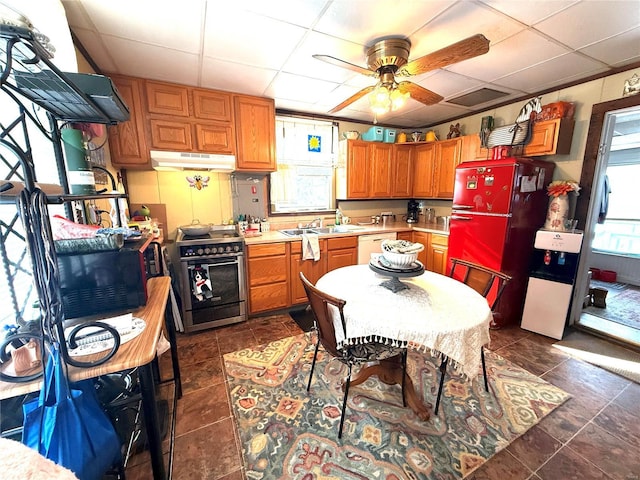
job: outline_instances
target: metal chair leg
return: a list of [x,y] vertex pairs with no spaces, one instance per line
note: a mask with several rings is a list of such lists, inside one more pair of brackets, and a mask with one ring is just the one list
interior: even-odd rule
[[315,366],[318,351],[320,343],[320,339],[318,335],[318,340],[315,347],[314,357],[313,358],[312,365],[309,377],[309,379],[307,387],[307,391],[309,391]]
[[484,347],[481,347],[481,361],[482,365],[485,388],[487,392],[489,391],[488,386],[488,381],[486,369],[485,358],[484,351]]
[[439,407],[444,380],[445,375],[448,361],[448,357],[445,357],[441,364],[439,368],[440,370],[441,375],[437,396],[435,408],[434,412],[437,416]]
[[341,439],[346,410],[346,406],[348,394],[351,378],[351,372],[352,368],[350,364],[348,367],[348,374],[346,382],[342,408],[341,418],[340,422],[338,438]]
[[402,393],[403,407],[406,407],[405,386],[406,380],[406,374],[407,376],[406,369],[407,356],[407,352],[406,348],[403,352],[402,357],[402,389]]

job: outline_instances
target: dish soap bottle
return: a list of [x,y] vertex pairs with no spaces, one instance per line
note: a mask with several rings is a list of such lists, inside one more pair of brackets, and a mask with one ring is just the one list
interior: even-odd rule
[[342,214],[339,208],[337,210],[336,208],[335,221],[335,225],[340,225],[341,223]]

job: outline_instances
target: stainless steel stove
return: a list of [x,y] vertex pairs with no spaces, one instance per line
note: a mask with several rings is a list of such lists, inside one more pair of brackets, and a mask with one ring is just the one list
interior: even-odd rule
[[181,279],[183,298],[183,316],[185,331],[191,332],[239,322],[246,320],[246,295],[244,261],[244,241],[235,225],[212,226],[211,231],[204,235],[187,236],[180,230],[176,240],[181,266]]

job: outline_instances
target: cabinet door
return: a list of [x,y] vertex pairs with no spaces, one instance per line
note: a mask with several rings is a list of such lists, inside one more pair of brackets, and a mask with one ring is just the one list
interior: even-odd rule
[[391,197],[402,197],[407,198],[412,196],[412,190],[413,167],[412,160],[414,147],[410,145],[393,145],[392,162],[392,170]]
[[448,237],[444,235],[431,234],[430,243],[428,248],[427,261],[427,269],[443,275],[447,275],[447,261],[448,241]]
[[436,155],[434,179],[435,193],[436,198],[453,198],[453,194],[455,179],[455,168],[460,162],[462,140],[459,137],[454,139],[436,142]]
[[154,148],[179,151],[192,151],[193,145],[191,131],[191,124],[187,122],[172,121],[166,120],[152,119],[149,121],[151,137],[151,146]]
[[369,171],[370,167],[369,156],[369,142],[348,140],[347,163],[346,167],[347,175],[347,198],[351,199],[358,198],[367,198],[369,195],[369,182],[370,176]]
[[530,142],[525,145],[523,155],[528,156],[534,156],[560,154],[569,154],[570,152],[573,133],[575,123],[573,119],[553,119],[551,120],[538,122],[534,123]]
[[205,124],[196,124],[196,148],[200,151],[214,153],[235,154],[235,145],[233,131],[231,125]]
[[412,241],[416,243],[421,243],[425,247],[422,251],[418,253],[418,259],[427,269],[428,259],[427,261],[428,256],[428,252],[430,244],[430,233],[427,232],[413,231],[413,237]]
[[422,198],[428,198],[434,196],[433,187],[433,181],[435,157],[435,143],[416,145],[414,152],[413,170],[414,174],[413,183],[413,197]]
[[189,117],[188,96],[188,91],[187,87],[174,84],[169,84],[158,82],[146,81],[147,104],[149,113],[153,113],[165,115],[184,117]]
[[249,313],[254,313],[288,307],[290,305],[288,249],[285,242],[261,245],[250,245],[247,249],[247,258],[249,293]]
[[320,260],[316,261],[312,259],[302,259],[302,249],[301,242],[291,242],[291,260],[290,264],[291,268],[290,274],[291,282],[291,303],[294,304],[304,303],[308,301],[306,295],[303,285],[299,277],[301,271],[311,283],[315,284],[320,277],[326,273],[327,269],[327,252],[325,240],[319,240],[320,254]]
[[479,135],[476,134],[472,135],[461,136],[462,145],[461,148],[461,162],[486,160],[491,158],[491,150],[487,148],[483,148],[481,144],[481,140]]
[[237,170],[254,171],[276,171],[275,148],[275,109],[273,99],[236,95],[234,99],[234,112],[236,120],[236,136]]
[[369,171],[371,176],[371,180],[369,193],[369,197],[376,198],[387,198],[391,196],[391,189],[392,175],[391,168],[392,144],[374,143],[370,145],[370,164]]
[[192,89],[194,116],[195,118],[219,121],[229,123],[233,123],[232,100],[232,95],[225,92],[221,92],[198,89]]
[[332,238],[327,239],[328,251],[327,271],[331,271],[345,266],[356,265],[358,260],[357,237],[353,236]]
[[150,157],[149,157],[143,118],[142,90],[142,80],[113,76],[112,80],[130,111],[130,120],[109,128],[109,141],[111,161],[114,167],[146,169],[151,169]]
[[403,232],[398,232],[397,235],[397,239],[399,240],[414,241],[413,238],[413,233],[415,232],[410,231],[407,231]]

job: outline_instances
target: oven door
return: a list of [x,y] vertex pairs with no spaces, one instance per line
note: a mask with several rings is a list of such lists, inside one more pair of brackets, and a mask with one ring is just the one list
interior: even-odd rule
[[220,257],[218,258],[196,259],[183,262],[185,325],[186,330],[196,330],[244,320],[246,316],[245,305],[244,279],[242,275],[240,257]]

